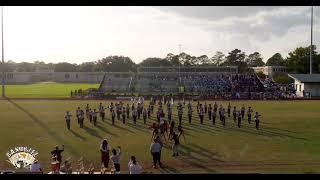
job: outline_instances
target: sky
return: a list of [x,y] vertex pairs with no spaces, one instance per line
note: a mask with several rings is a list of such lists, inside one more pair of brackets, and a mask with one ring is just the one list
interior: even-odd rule
[[[278,52],[284,57],[297,46],[308,46],[310,42],[310,6],[292,7],[283,6],[279,7],[271,6],[230,6],[226,7],[220,6],[129,6],[122,7],[112,6],[34,6],[4,6],[4,53],[5,61],[11,60],[17,62],[29,62],[40,61],[57,63],[62,62],[79,63],[98,60],[110,55],[120,55],[129,56],[134,62],[138,63],[149,57],[159,57],[164,58],[168,53],[179,54],[179,44],[181,44],[181,51],[194,56],[207,55],[211,58],[218,50],[226,54],[237,47],[248,54],[259,51],[265,61],[274,54]],[[313,42],[320,50],[320,7],[314,7],[314,15]]]

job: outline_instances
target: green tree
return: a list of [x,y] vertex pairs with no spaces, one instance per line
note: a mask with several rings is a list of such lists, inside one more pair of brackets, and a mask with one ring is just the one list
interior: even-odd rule
[[223,63],[226,59],[224,58],[226,58],[224,54],[220,51],[217,51],[215,55],[211,58],[210,59],[211,63],[217,66],[218,66]]
[[245,52],[241,52],[241,50],[237,49],[235,49],[230,52],[229,51],[227,58],[226,56],[226,61],[222,64],[232,66],[236,66],[240,65],[240,62],[244,62],[245,58],[246,57]]
[[71,64],[66,62],[63,62],[55,64],[54,69],[55,72],[76,72],[77,68],[77,65],[75,64]]
[[247,56],[246,61],[247,65],[251,67],[264,66],[265,64],[262,59],[261,54],[259,52],[255,52],[253,53],[248,55],[248,58]]
[[127,72],[131,71],[132,72],[136,72],[136,65],[129,57],[119,56],[108,56],[108,57],[98,60],[96,66],[95,71],[99,71],[114,72]]
[[[289,55],[285,61],[285,63],[287,67],[289,72],[294,73],[309,73],[310,71],[310,46],[308,47],[299,47],[297,48],[293,51],[288,54]],[[316,46],[313,46],[313,58],[314,56],[313,63],[313,72],[318,72],[318,68],[317,67],[319,63],[319,61],[316,50]]]
[[77,69],[77,71],[82,72],[92,72],[96,69],[96,65],[95,62],[85,62],[81,64],[80,64]]
[[139,65],[140,66],[171,66],[171,63],[166,59],[159,58],[153,57],[149,57],[151,58],[148,58],[142,61]]
[[266,65],[269,66],[283,66],[285,62],[283,58],[280,53],[277,53],[275,54],[267,60]]

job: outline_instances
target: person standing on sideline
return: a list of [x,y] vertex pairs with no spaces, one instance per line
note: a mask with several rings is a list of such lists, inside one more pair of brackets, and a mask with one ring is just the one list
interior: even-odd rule
[[108,168],[109,162],[109,145],[106,139],[104,139],[101,144],[100,146],[101,158],[101,163],[104,168]]
[[257,113],[256,111],[255,115],[254,119],[255,117],[256,129],[259,130],[259,121],[260,123],[259,117],[262,116],[258,114],[258,111]]
[[66,121],[68,131],[69,129],[70,131],[70,123],[72,115],[71,115],[69,111],[66,111],[65,119]]
[[142,168],[138,163],[136,160],[135,156],[131,156],[130,160],[128,164],[129,174],[141,174],[143,170],[142,169]]
[[157,168],[157,164],[159,164],[160,168],[162,168],[162,165],[160,161],[160,156],[161,146],[156,138],[155,140],[154,138],[154,142],[151,144],[150,149],[151,154],[153,158],[153,168]]
[[112,160],[116,173],[119,174],[120,172],[120,160],[121,152],[121,148],[122,147],[118,146],[118,154],[116,150],[117,149],[112,149],[112,156],[109,158]]
[[33,160],[35,161],[31,164],[30,168],[30,172],[35,173],[42,173],[43,174],[42,168],[41,167],[39,163],[38,164],[38,160]]
[[144,108],[142,113],[143,115],[143,120],[144,124],[146,124],[147,116],[147,112],[146,108]]

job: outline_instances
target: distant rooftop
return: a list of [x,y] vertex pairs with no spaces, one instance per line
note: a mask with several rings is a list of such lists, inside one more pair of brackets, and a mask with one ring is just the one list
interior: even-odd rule
[[319,83],[320,81],[320,74],[288,74],[290,77],[299,81],[304,82],[315,83],[315,82]]

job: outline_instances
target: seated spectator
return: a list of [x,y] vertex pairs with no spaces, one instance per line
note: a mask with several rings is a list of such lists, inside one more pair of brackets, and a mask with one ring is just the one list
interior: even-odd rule
[[141,174],[143,171],[142,167],[137,163],[135,156],[131,156],[131,158],[128,164],[129,174]]
[[35,162],[30,166],[30,172],[34,172],[32,173],[38,172],[43,173],[42,170],[42,169],[39,163],[38,164],[38,160],[33,161]]

